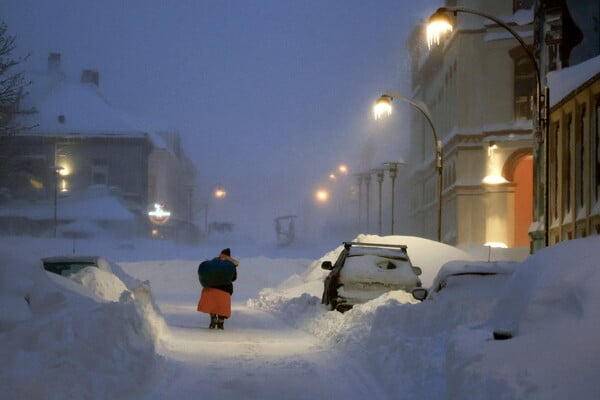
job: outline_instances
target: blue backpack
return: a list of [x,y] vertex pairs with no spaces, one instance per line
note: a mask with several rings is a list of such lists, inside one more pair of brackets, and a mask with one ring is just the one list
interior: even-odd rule
[[235,265],[231,262],[217,257],[210,260],[206,260],[200,263],[198,269],[198,277],[200,282],[203,287],[215,287],[230,284],[235,280],[236,276]]

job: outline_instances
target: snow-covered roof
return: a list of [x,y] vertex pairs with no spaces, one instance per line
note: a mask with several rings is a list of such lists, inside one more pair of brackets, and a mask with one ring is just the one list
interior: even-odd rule
[[35,113],[25,114],[22,118],[22,123],[27,126],[36,125],[29,133],[50,134],[114,134],[141,133],[142,129],[127,115],[114,107],[103,97],[98,87],[91,83],[82,83],[57,72],[49,72],[45,74],[36,74],[32,79],[32,85],[22,105],[23,109],[34,109]]
[[59,70],[29,73],[32,84],[29,88],[29,93],[23,100],[21,106],[22,110],[34,110],[20,116],[20,123],[24,126],[34,127],[23,134],[32,135],[65,136],[69,135],[88,136],[108,136],[133,137],[148,136],[157,148],[167,148],[165,141],[157,132],[177,132],[167,121],[150,121],[133,116],[113,106],[103,95],[100,89],[95,83],[83,82],[66,75]]
[[554,106],[560,102],[576,89],[591,79],[600,75],[600,55],[581,63],[561,70],[552,71],[547,74],[547,84],[550,90],[550,107]]

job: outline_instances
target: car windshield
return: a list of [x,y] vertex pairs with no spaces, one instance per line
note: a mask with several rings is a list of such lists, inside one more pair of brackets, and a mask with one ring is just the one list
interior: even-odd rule
[[74,261],[69,262],[44,262],[44,269],[51,272],[64,276],[74,274],[87,267],[92,266],[96,267],[97,266],[94,262]]
[[405,261],[408,260],[408,255],[401,250],[390,248],[379,248],[357,247],[352,247],[346,257],[368,256],[373,256],[385,258],[395,260],[401,260]]

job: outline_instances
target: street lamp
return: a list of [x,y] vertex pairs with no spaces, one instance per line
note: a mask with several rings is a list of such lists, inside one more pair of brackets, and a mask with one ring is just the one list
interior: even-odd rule
[[383,115],[390,115],[392,111],[392,100],[396,98],[407,102],[416,108],[424,115],[430,126],[433,134],[435,145],[435,164],[438,176],[438,199],[437,222],[437,240],[441,243],[442,209],[442,174],[443,166],[442,143],[439,139],[430,113],[427,107],[424,103],[414,100],[395,92],[390,92],[382,95],[375,103],[374,110],[375,118],[378,119]]
[[208,237],[209,230],[208,232],[208,209],[209,207],[210,197],[213,197],[217,199],[222,199],[226,197],[227,193],[226,191],[221,184],[219,184],[214,187],[214,189],[209,197],[206,202],[205,209],[205,232]]
[[219,185],[215,188],[214,195],[215,197],[219,199],[226,197],[227,193],[224,188],[220,185]]
[[[453,27],[449,14],[456,16],[459,12],[464,13],[477,15],[492,21],[508,31],[518,42],[521,45],[534,67],[536,79],[536,121],[535,125],[536,129],[535,136],[537,139],[538,146],[536,150],[536,169],[535,178],[538,185],[534,185],[534,190],[537,192],[541,177],[540,170],[543,165],[544,169],[544,182],[541,182],[544,189],[544,201],[543,208],[540,204],[538,199],[535,209],[536,219],[540,220],[540,209],[542,208],[544,224],[543,238],[532,238],[535,240],[543,240],[544,246],[548,246],[548,217],[549,203],[548,188],[549,176],[548,159],[549,149],[548,130],[549,126],[547,122],[549,102],[549,88],[542,89],[540,69],[536,59],[530,47],[528,47],[523,38],[513,29],[503,21],[491,15],[477,10],[461,7],[440,7],[429,19],[427,30],[427,38],[430,48],[433,43],[439,43],[439,39],[442,34],[452,31]],[[544,148],[543,163],[539,165],[540,161],[541,142],[544,142]]]
[[395,203],[395,183],[397,175],[398,165],[406,164],[402,161],[397,162],[389,162],[383,163],[384,168],[388,170],[390,178],[392,182],[391,195],[391,234],[394,235],[394,225],[395,215],[394,211]]
[[381,168],[377,168],[372,171],[375,175],[378,185],[378,232],[380,236],[382,233],[382,185],[384,178],[384,170]]
[[359,228],[362,228],[362,190],[363,174],[357,173],[353,175],[355,176],[357,180],[358,190],[358,220]]
[[370,227],[370,185],[371,177],[370,173],[363,173],[363,179],[365,183],[366,189],[366,228],[367,232],[369,231]]
[[51,169],[54,173],[54,195],[53,216],[53,220],[54,238],[58,237],[57,236],[57,210],[58,188],[58,180],[61,172],[65,168],[61,166],[52,166]]

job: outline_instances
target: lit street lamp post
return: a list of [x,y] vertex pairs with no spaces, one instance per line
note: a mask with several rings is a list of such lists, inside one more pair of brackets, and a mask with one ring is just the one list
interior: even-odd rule
[[64,169],[64,167],[60,166],[55,166],[51,167],[51,169],[54,173],[54,193],[53,216],[53,222],[54,238],[58,237],[57,236],[57,211],[58,189],[58,180],[60,175],[60,171]]
[[390,115],[392,110],[392,100],[396,98],[407,102],[416,108],[424,115],[430,126],[433,134],[435,147],[435,165],[438,177],[438,197],[437,220],[437,241],[441,243],[442,212],[442,173],[443,167],[442,142],[440,141],[431,116],[430,112],[425,104],[409,98],[398,93],[390,92],[382,95],[377,101],[374,108],[375,118],[379,119],[383,114]]
[[378,232],[380,236],[382,233],[382,185],[384,178],[384,170],[380,168],[376,169],[374,169],[373,172],[375,174],[378,185]]
[[358,219],[359,229],[362,229],[362,189],[363,175],[359,173],[357,173],[353,175],[356,177],[358,186]]
[[[542,90],[540,68],[532,51],[518,33],[503,21],[489,14],[476,10],[460,7],[441,7],[430,17],[427,29],[427,38],[430,48],[433,43],[439,43],[441,34],[452,31],[453,27],[448,14],[456,16],[459,12],[477,15],[492,21],[508,31],[521,45],[534,67],[536,79],[536,119],[535,123],[537,143],[535,162],[535,173],[534,198],[536,198],[536,205],[534,209],[535,219],[539,222],[543,214],[544,229],[542,233],[543,237],[531,235],[534,242],[542,242],[544,246],[548,246],[548,222],[549,200],[548,190],[549,174],[548,161],[549,149],[548,126],[549,89]],[[543,206],[540,200],[539,189],[539,185],[543,185]],[[542,145],[544,141],[543,162],[540,156]],[[541,169],[544,168],[544,181],[540,182],[542,178]]]
[[391,234],[394,235],[395,233],[394,228],[395,214],[394,209],[395,211],[395,183],[397,176],[398,166],[405,163],[402,161],[398,162],[387,162],[382,165],[389,171],[389,175],[392,182],[391,193]]
[[366,188],[366,228],[367,232],[369,231],[370,227],[370,184],[371,178],[370,173],[364,173],[363,176]]
[[214,197],[218,199],[222,199],[226,197],[227,193],[225,189],[224,189],[220,184],[216,186],[211,194],[208,198],[206,202],[205,209],[205,213],[204,217],[205,221],[205,232],[208,238],[209,233],[208,224],[208,211],[210,199],[212,197]]

